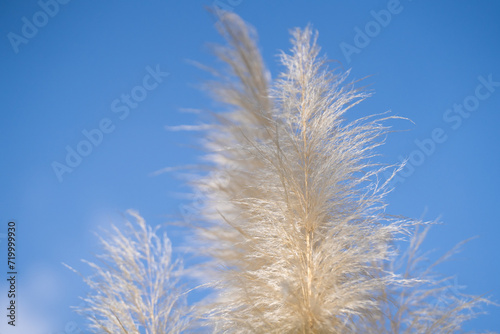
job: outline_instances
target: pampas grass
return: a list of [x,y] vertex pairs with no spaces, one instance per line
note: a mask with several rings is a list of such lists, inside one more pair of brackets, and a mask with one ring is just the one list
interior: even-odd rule
[[[226,72],[216,72],[219,82],[209,84],[213,97],[229,107],[229,111],[214,114],[215,123],[206,133],[207,164],[211,172],[199,178],[195,188],[206,195],[199,216],[202,222],[197,230],[195,253],[211,256],[209,265],[201,268],[212,281],[216,294],[206,305],[204,317],[215,332],[234,333],[361,333],[401,332],[433,333],[454,331],[473,313],[466,313],[482,299],[460,299],[447,306],[427,307],[426,302],[444,289],[425,272],[420,275],[413,272],[397,273],[389,265],[396,260],[395,241],[409,235],[413,227],[426,223],[387,216],[383,197],[389,192],[388,182],[379,182],[379,176],[389,167],[376,164],[374,149],[381,144],[388,130],[387,121],[397,117],[384,114],[369,116],[347,123],[344,113],[369,95],[348,82],[348,73],[329,68],[316,43],[317,35],[310,27],[292,30],[291,51],[279,54],[284,71],[272,82],[258,51],[254,30],[233,13],[219,13],[219,31],[228,44],[214,48],[215,53],[226,65]],[[410,247],[412,253],[422,236],[417,234]],[[224,183],[218,182],[219,171],[225,172]]]
[[[256,46],[256,32],[235,14],[217,11],[219,31],[228,44],[214,47],[215,54],[227,67],[222,71],[208,69],[219,79],[207,85],[215,99],[227,107],[226,111],[213,113],[213,123],[194,128],[205,133],[203,144],[207,152],[203,172],[193,182],[194,190],[201,195],[196,213],[189,222],[190,228],[189,249],[205,261],[184,274],[200,279],[200,285],[209,286],[212,293],[195,307],[196,330],[218,333],[446,333],[460,331],[463,322],[474,316],[476,307],[488,301],[478,297],[450,294],[450,281],[433,274],[433,264],[422,270],[422,259],[418,250],[426,233],[428,223],[386,215],[384,198],[389,191],[389,179],[382,183],[379,176],[389,169],[395,174],[401,166],[380,166],[376,161],[375,149],[382,144],[389,129],[387,122],[398,117],[387,114],[368,116],[349,122],[344,118],[347,111],[370,95],[348,80],[349,72],[329,68],[317,44],[317,35],[310,27],[292,30],[291,49],[279,55],[284,71],[273,81]],[[170,243],[166,238],[161,241],[136,213],[138,223],[126,236],[116,229],[110,240],[103,239],[107,266],[91,265],[98,274],[85,280],[97,293],[88,297],[86,311],[95,330],[111,333],[137,333],[140,326],[148,333],[175,333],[186,329],[188,310],[183,295],[177,288],[179,267],[170,263]],[[406,239],[410,240],[409,250],[401,255],[396,245]],[[192,130],[194,127],[176,127],[175,130]]]
[[135,223],[127,222],[125,232],[120,231],[117,227],[113,226],[111,231],[104,237],[100,238],[104,253],[98,256],[99,263],[85,261],[94,271],[93,275],[84,279],[92,291],[84,300],[86,305],[77,310],[90,321],[90,329],[95,333],[128,333],[132,334],[146,333],[150,334],[181,333],[188,327],[190,309],[186,303],[186,296],[181,290],[179,284],[179,274],[182,270],[181,262],[172,262],[172,249],[170,241],[166,235],[158,236],[157,231],[146,224],[145,220],[135,211],[129,209],[128,214],[134,217]]

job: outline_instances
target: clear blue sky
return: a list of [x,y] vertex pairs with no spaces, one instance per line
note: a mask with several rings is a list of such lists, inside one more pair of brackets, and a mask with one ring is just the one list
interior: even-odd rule
[[[196,124],[198,116],[179,112],[183,108],[208,109],[214,105],[196,87],[207,75],[188,63],[188,59],[214,64],[204,43],[220,41],[210,15],[203,9],[213,1],[73,1],[45,8],[51,15],[41,13],[42,7],[36,0],[4,0],[0,5],[1,66],[0,177],[0,310],[5,307],[5,235],[9,219],[18,223],[18,328],[6,328],[4,311],[0,312],[0,333],[70,333],[84,322],[69,309],[87,289],[79,277],[61,265],[62,261],[88,273],[80,258],[90,259],[97,250],[94,232],[111,221],[119,223],[121,212],[135,207],[153,225],[170,221],[185,201],[178,195],[188,189],[169,173],[154,177],[149,174],[166,166],[178,166],[196,162],[201,153],[193,146],[198,139],[191,133],[165,131],[165,125]],[[330,59],[337,59],[346,68],[352,68],[351,79],[364,78],[376,94],[357,108],[351,116],[387,111],[409,118],[415,123],[394,122],[395,129],[409,131],[392,133],[380,152],[383,160],[391,164],[409,156],[411,165],[388,199],[388,213],[430,219],[440,218],[444,224],[433,229],[424,247],[440,254],[462,240],[476,236],[455,259],[440,268],[447,275],[457,274],[457,281],[467,293],[492,295],[494,301],[500,302],[500,221],[499,208],[500,171],[500,5],[498,1],[447,0],[355,1],[280,1],[219,0],[257,28],[265,61],[274,76],[279,72],[275,56],[280,49],[289,49],[288,29],[310,23],[319,31],[319,44]],[[469,328],[500,331],[500,308],[487,307],[489,314],[471,322]],[[59,169],[60,180],[54,170],[54,162],[66,165],[67,149],[90,153],[79,161],[73,157],[71,169]],[[85,129],[97,145],[85,146]],[[173,230],[170,235],[177,245],[180,237]]]

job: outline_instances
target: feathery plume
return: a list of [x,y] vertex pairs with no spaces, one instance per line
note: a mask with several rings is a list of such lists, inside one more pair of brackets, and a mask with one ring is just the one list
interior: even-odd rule
[[[292,30],[291,53],[281,53],[280,59],[285,71],[273,83],[258,51],[254,30],[233,13],[219,12],[218,28],[228,45],[215,47],[215,53],[227,66],[227,72],[214,72],[219,78],[219,83],[210,83],[209,87],[216,99],[229,107],[229,111],[214,114],[215,123],[206,129],[205,143],[209,172],[195,181],[195,188],[204,195],[196,231],[196,244],[199,254],[210,258],[201,275],[213,278],[213,286],[217,293],[205,304],[204,315],[214,332],[236,333],[360,333],[362,328],[368,333],[375,333],[368,328],[378,328],[379,332],[392,333],[391,321],[402,322],[409,331],[427,333],[447,332],[448,328],[456,328],[466,318],[451,317],[472,304],[457,304],[456,312],[432,316],[433,309],[423,307],[424,300],[418,293],[408,296],[422,308],[400,308],[393,321],[385,308],[392,310],[397,307],[390,292],[422,285],[423,278],[395,274],[388,265],[397,253],[393,242],[409,233],[409,228],[419,222],[386,216],[384,197],[390,190],[387,182],[380,184],[378,177],[387,168],[376,164],[374,149],[381,144],[388,128],[383,122],[398,117],[381,114],[346,122],[344,114],[369,95],[347,82],[348,73],[329,69],[316,43],[317,36],[310,27]],[[450,321],[457,326],[430,326],[431,330],[422,331],[422,319],[430,319],[431,323]],[[402,311],[419,320],[399,319]]]
[[136,220],[134,224],[127,222],[127,231],[123,232],[113,225],[112,230],[105,238],[100,239],[105,252],[97,257],[103,262],[99,264],[86,261],[94,270],[94,275],[83,279],[94,292],[84,299],[86,305],[77,311],[87,317],[90,322],[90,328],[96,333],[132,333],[137,334],[142,333],[155,334],[180,333],[187,328],[189,310],[186,303],[186,298],[178,286],[179,276],[182,270],[181,263],[171,261],[172,255],[171,243],[166,234],[160,237],[156,234],[157,230],[147,225],[144,219],[136,211],[126,211]]
[[[389,128],[384,122],[399,117],[380,114],[347,121],[344,113],[370,95],[347,81],[349,72],[329,68],[316,43],[317,35],[310,27],[292,30],[292,47],[289,53],[281,52],[280,59],[285,71],[273,81],[256,46],[256,32],[233,13],[216,12],[219,18],[217,26],[228,45],[215,47],[215,53],[227,66],[227,72],[212,71],[219,80],[208,85],[215,98],[230,110],[213,114],[213,124],[170,127],[170,130],[199,130],[205,132],[205,173],[193,181],[198,196],[197,215],[192,217],[193,237],[191,248],[207,261],[190,270],[189,274],[203,279],[216,292],[193,307],[188,307],[178,285],[181,273],[186,274],[178,262],[171,263],[171,246],[166,234],[161,240],[136,212],[128,211],[137,221],[136,225],[128,224],[127,234],[113,226],[113,233],[101,240],[104,247],[103,264],[89,263],[96,275],[84,279],[95,292],[86,298],[87,306],[80,311],[88,317],[95,333],[174,333],[209,329],[216,333],[447,333],[461,331],[463,322],[473,317],[477,307],[490,301],[484,298],[449,292],[450,280],[438,278],[433,272],[435,264],[426,267],[418,250],[427,232],[428,223],[386,215],[384,198],[389,191],[389,180],[381,184],[378,176],[391,167],[394,175],[402,166],[382,166],[377,163],[374,149],[381,145]],[[408,252],[399,255],[395,244],[411,235]],[[423,232],[413,229],[425,225]]]

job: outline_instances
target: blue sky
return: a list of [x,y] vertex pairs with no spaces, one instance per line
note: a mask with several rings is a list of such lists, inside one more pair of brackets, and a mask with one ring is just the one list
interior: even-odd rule
[[[197,124],[199,116],[180,112],[182,108],[209,109],[215,105],[196,87],[208,76],[186,60],[214,64],[205,42],[219,42],[212,17],[203,8],[214,1],[96,1],[4,0],[0,5],[1,99],[3,103],[0,125],[0,252],[5,255],[7,221],[16,220],[18,228],[18,327],[8,329],[2,312],[1,333],[76,333],[84,321],[69,309],[87,289],[78,276],[61,265],[62,261],[88,273],[80,258],[90,259],[98,251],[95,233],[112,222],[119,224],[124,210],[135,207],[152,225],[168,222],[189,202],[178,195],[189,190],[170,173],[151,177],[151,173],[167,166],[178,166],[198,162],[201,153],[196,147],[197,137],[192,133],[166,131],[165,125]],[[500,3],[493,1],[444,0],[358,1],[275,1],[219,0],[219,4],[239,14],[258,29],[261,49],[273,76],[281,71],[275,54],[289,48],[289,29],[311,23],[319,32],[319,43],[329,58],[338,60],[345,69],[352,68],[351,79],[363,78],[375,94],[354,110],[350,117],[387,111],[411,119],[414,123],[399,121],[393,124],[395,130],[408,130],[392,133],[380,151],[383,160],[390,164],[409,157],[409,167],[403,172],[388,199],[388,213],[433,220],[439,217],[444,224],[434,227],[424,247],[441,254],[460,241],[478,235],[453,260],[440,267],[445,275],[457,274],[457,282],[467,293],[492,295],[493,300],[500,303],[500,217],[498,213],[500,181],[500,130]],[[500,308],[487,307],[488,314],[469,323],[469,329],[500,331]],[[54,172],[54,161],[65,165],[68,152],[78,149],[87,156],[69,159],[72,165]],[[174,229],[169,235],[177,246],[181,237]],[[93,138],[95,145],[87,146],[85,133]],[[0,306],[8,302],[4,293],[0,293]],[[1,291],[6,288],[2,278]]]

